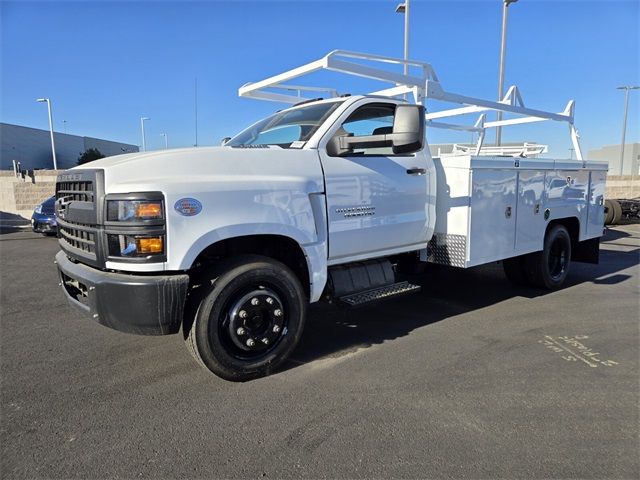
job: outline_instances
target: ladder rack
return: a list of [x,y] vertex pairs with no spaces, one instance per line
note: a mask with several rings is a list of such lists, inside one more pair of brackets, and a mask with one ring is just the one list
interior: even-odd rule
[[[462,105],[461,107],[428,113],[425,115],[427,127],[473,132],[479,133],[474,155],[479,155],[482,149],[487,128],[492,128],[545,121],[549,120],[567,122],[572,143],[578,160],[583,160],[578,133],[574,123],[575,102],[571,99],[562,112],[551,112],[525,107],[521,93],[516,86],[511,86],[499,102],[476,98],[445,91],[431,65],[420,61],[338,50],[334,50],[318,60],[257,82],[244,84],[238,91],[240,97],[273,101],[294,104],[317,97],[318,93],[324,93],[330,98],[341,96],[336,88],[295,85],[286,82],[322,70],[331,71],[376,80],[393,85],[388,88],[367,94],[392,97],[408,94],[412,95],[415,103],[426,105],[428,99]],[[480,114],[473,125],[434,121],[473,113]],[[485,114],[490,111],[500,111],[517,115],[520,117],[488,122]],[[408,65],[408,74],[398,73],[388,67]],[[304,93],[314,93],[313,97],[305,96]]]

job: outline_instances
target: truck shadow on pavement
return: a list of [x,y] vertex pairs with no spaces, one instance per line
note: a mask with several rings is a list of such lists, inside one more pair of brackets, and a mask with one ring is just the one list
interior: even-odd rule
[[[513,286],[505,277],[501,264],[496,263],[464,270],[430,265],[424,274],[410,277],[411,282],[422,286],[422,292],[408,296],[353,309],[323,304],[315,305],[310,309],[303,337],[291,357],[280,370],[287,370],[324,358],[339,358],[352,352],[404,336],[419,328],[462,314],[487,307],[515,297],[535,298],[552,293],[532,288]],[[620,272],[640,263],[640,247],[626,243],[628,252],[608,248],[607,243],[623,240],[627,237],[638,237],[625,232],[610,230],[604,240],[601,250],[600,265],[573,263],[564,290],[588,282],[599,284],[615,284],[630,280],[631,276]],[[629,251],[628,246],[636,247]]]
[[19,215],[4,211],[0,211],[0,235],[22,231],[24,227],[29,225],[29,220],[24,218]]

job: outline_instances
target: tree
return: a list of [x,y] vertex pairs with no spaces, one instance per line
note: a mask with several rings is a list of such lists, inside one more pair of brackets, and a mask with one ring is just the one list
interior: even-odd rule
[[105,157],[97,148],[89,148],[83,153],[78,157],[77,164],[80,165]]

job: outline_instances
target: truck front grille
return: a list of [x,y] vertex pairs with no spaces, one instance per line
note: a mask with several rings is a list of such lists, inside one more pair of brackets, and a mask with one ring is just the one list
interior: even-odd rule
[[71,201],[94,202],[94,185],[92,181],[61,181],[56,184],[56,198],[59,199],[64,198],[66,202]]
[[104,267],[104,255],[102,248],[100,229],[101,222],[100,207],[101,196],[104,189],[103,184],[103,175],[100,170],[80,169],[64,172],[58,176],[56,184],[56,212],[59,242],[61,247],[69,257],[96,267]]
[[67,222],[59,221],[59,226],[58,230],[60,235],[60,241],[65,243],[68,246],[85,253],[93,259],[96,259],[96,230],[93,228],[85,226],[68,224]]

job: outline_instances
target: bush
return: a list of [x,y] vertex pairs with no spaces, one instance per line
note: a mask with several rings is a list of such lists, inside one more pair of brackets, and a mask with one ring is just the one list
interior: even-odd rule
[[90,148],[79,156],[77,161],[77,165],[81,165],[105,157],[97,148]]

